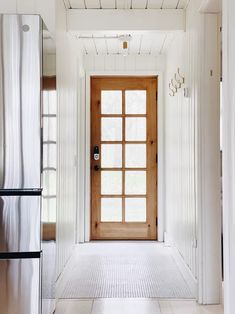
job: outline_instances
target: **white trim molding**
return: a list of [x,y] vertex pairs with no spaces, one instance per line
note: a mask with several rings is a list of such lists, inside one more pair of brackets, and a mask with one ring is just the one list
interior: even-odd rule
[[174,243],[174,242],[170,237],[166,231],[164,234],[164,237],[166,246],[170,246],[172,250],[172,252],[171,250],[174,259],[184,279],[189,287],[191,292],[195,299],[196,298],[197,300],[198,288],[198,284],[197,280],[193,275],[189,267],[182,256]]
[[235,38],[234,34],[235,30],[235,0],[224,0],[223,3],[223,71],[223,209],[224,259],[224,314],[231,314],[235,313],[235,299],[234,295],[235,287],[235,183],[234,185],[235,179],[235,87],[234,83],[235,63]]

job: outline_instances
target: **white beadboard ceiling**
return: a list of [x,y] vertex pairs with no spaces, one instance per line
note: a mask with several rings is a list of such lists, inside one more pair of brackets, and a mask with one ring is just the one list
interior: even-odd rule
[[[164,54],[169,46],[174,37],[174,33],[167,33],[160,32],[156,33],[131,34],[131,39],[128,43],[128,55],[150,55],[154,56]],[[81,36],[77,36],[77,37],[83,49],[85,55],[119,55],[123,54],[122,43],[118,37],[118,35],[111,36],[117,38],[110,38],[111,34],[98,37],[95,35],[87,35]]]
[[[131,39],[128,44],[128,55],[155,55],[164,54],[174,37],[174,33],[165,33],[159,32],[157,33],[131,34]],[[113,37],[117,36],[117,38],[110,38],[110,34],[102,36],[97,39],[97,36],[92,34],[89,37],[86,33],[85,38],[77,36],[77,38],[80,42],[83,48],[85,54],[102,55],[119,55],[123,54],[122,43],[116,34],[113,34]]]
[[67,0],[70,9],[184,9],[187,5],[189,1],[190,0]]
[[[121,9],[177,9],[181,10],[186,8],[190,0],[66,0],[66,4],[68,9]],[[163,33],[164,32],[148,33],[144,32],[137,34],[126,33],[122,35],[131,35],[133,39],[129,42],[128,53],[130,55],[153,55],[164,54],[173,38],[174,38],[174,33],[167,32]],[[82,46],[85,54],[106,55],[117,55],[123,53],[121,41],[117,38],[108,38],[113,36],[114,37],[120,35],[120,33],[111,35],[106,33],[100,34],[99,32],[99,36],[104,38],[97,38],[97,33],[94,31],[93,33],[79,34],[81,36],[76,35]],[[87,37],[85,38],[79,38],[81,37]]]

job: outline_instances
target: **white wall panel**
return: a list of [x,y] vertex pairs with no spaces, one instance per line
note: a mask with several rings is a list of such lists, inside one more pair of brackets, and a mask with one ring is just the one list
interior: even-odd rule
[[[197,271],[195,267],[196,261],[196,251],[193,247],[193,241],[197,238],[196,229],[196,204],[195,169],[195,153],[194,149],[195,123],[194,117],[195,111],[195,104],[193,99],[184,98],[182,87],[174,97],[166,96],[166,119],[165,124],[166,142],[165,144],[166,154],[166,230],[168,235],[180,252],[195,278],[197,277]],[[186,47],[186,43],[187,39],[185,34],[177,35],[171,46],[167,55],[166,92],[169,92],[168,84],[179,66],[181,74],[186,76],[186,84],[189,84],[189,74],[193,80],[194,72],[189,73],[186,64],[192,61],[192,56],[187,56]]]
[[235,30],[235,0],[224,0],[223,3],[223,175],[223,199],[224,221],[224,296],[225,314],[231,314],[235,313],[235,299],[234,295],[235,287],[235,206],[235,154],[235,96],[235,86],[234,82],[235,64],[235,38],[234,34]]
[[46,76],[52,76],[56,75],[56,55],[54,54],[44,54],[43,57],[43,75]]
[[57,95],[58,104],[57,113],[57,119],[58,123],[57,132],[58,145],[57,157],[58,155],[57,164],[58,181],[57,184],[57,277],[61,272],[72,252],[73,247],[75,243],[75,232],[77,188],[76,174],[77,136],[77,91],[78,73],[79,71],[77,63],[77,48],[75,45],[75,39],[71,39],[66,32],[66,12],[64,6],[63,0],[56,1],[56,10],[57,22],[56,27],[57,31],[56,35],[57,39],[56,44],[56,55]]
[[175,9],[177,8],[178,0],[164,0],[163,3],[163,4],[162,8],[165,9]]
[[167,56],[166,91],[169,91],[168,84],[179,66],[181,73],[185,75],[185,83],[189,90],[189,97],[185,98],[181,89],[174,97],[166,96],[166,119],[165,123],[166,141],[165,145],[166,153],[166,228],[167,234],[174,243],[194,277],[199,279],[199,302],[207,304],[220,302],[221,270],[220,221],[221,214],[220,210],[219,189],[219,119],[218,86],[219,78],[218,63],[217,16],[202,15],[198,11],[198,1],[191,0],[186,13],[186,33],[177,36],[169,48]]
[[86,55],[84,58],[85,65],[84,66],[86,71],[112,71],[116,72],[125,71],[132,71],[130,72],[137,71],[164,71],[165,61],[165,56],[157,56],[157,57],[145,55],[127,56],[117,55],[113,56],[109,56],[103,55],[104,56],[90,55]]

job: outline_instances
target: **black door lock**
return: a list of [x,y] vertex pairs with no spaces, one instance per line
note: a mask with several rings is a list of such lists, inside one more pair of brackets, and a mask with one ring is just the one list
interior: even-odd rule
[[100,166],[99,165],[95,165],[94,167],[95,171],[99,171],[100,170]]
[[93,154],[94,160],[98,161],[100,159],[99,148],[100,147],[96,146],[94,148],[94,153]]

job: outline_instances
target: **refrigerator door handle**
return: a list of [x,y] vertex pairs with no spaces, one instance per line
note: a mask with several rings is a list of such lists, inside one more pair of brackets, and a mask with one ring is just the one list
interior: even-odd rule
[[42,193],[42,189],[40,188],[38,189],[0,189],[0,196],[41,196]]
[[41,252],[43,251],[37,251],[33,252],[1,252],[0,255],[0,260],[17,259],[29,259],[40,258],[41,256]]

